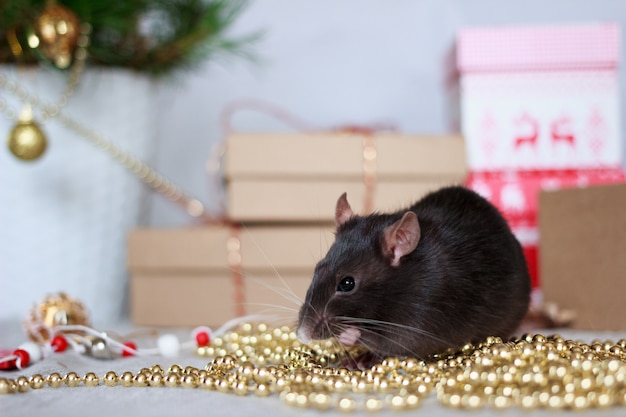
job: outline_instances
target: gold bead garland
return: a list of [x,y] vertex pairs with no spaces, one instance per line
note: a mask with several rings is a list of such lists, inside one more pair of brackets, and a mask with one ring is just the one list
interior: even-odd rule
[[[47,139],[39,124],[34,119],[31,108],[40,104],[38,98],[29,95],[15,84],[7,82],[5,78],[0,76],[0,86],[16,96],[26,104],[19,118],[15,111],[7,106],[6,102],[0,99],[0,110],[4,111],[7,118],[16,120],[16,124],[9,133],[8,146],[11,152],[19,159],[26,161],[38,160],[47,148]],[[87,56],[87,49],[91,28],[89,24],[79,25],[76,21],[72,26],[74,32],[80,26],[80,33],[76,33],[76,38],[73,42],[78,46],[75,52],[74,62],[69,77],[68,84],[56,104],[42,107],[42,118],[44,122],[51,118],[56,117],[75,91],[85,67],[85,63]],[[68,55],[70,50],[66,49],[63,61],[68,67],[71,60]]]
[[242,396],[255,394],[260,397],[276,395],[287,405],[301,408],[332,409],[348,412],[357,410],[378,411],[386,407],[393,410],[404,410],[419,407],[423,400],[434,392],[440,404],[453,408],[476,409],[487,407],[502,409],[511,407],[579,410],[626,405],[626,338],[616,342],[594,340],[591,344],[565,339],[559,336],[527,335],[505,342],[494,336],[476,345],[467,344],[460,352],[441,354],[425,360],[391,357],[367,370],[350,370],[340,367],[342,360],[358,351],[346,351],[334,341],[325,341],[309,346],[300,344],[290,327],[270,328],[264,323],[256,325],[245,323],[237,329],[213,340],[210,346],[197,348],[197,355],[213,359],[203,369],[173,365],[166,370],[158,365],[141,369],[137,373],[125,372],[119,375],[111,370],[100,377],[90,371],[82,377],[75,373],[23,376],[13,379],[0,377],[0,394],[25,392],[33,389],[100,385],[134,387],[157,387],[203,389]]
[[[69,117],[64,115],[61,111],[75,91],[84,72],[88,54],[87,49],[89,45],[92,28],[89,23],[80,23],[69,18],[68,11],[65,7],[54,4],[48,6],[44,14],[47,20],[72,20],[71,26],[80,28],[75,43],[74,59],[66,88],[55,104],[46,104],[34,95],[30,94],[14,82],[9,81],[4,75],[0,73],[0,88],[15,96],[28,105],[41,110],[41,117],[44,122],[51,118],[56,118],[67,128],[74,131],[107,154],[121,164],[145,184],[171,201],[183,207],[190,216],[197,218],[208,224],[220,222],[222,219],[211,216],[206,211],[201,201],[186,194],[178,186],[167,179],[154,169],[123,150],[97,133]],[[66,45],[55,45],[63,50],[63,55],[54,48],[51,54],[44,54],[59,67],[64,68],[70,65],[71,60],[66,56],[66,52],[74,49]],[[18,115],[0,96],[0,112],[4,113],[6,118],[10,120],[18,120]],[[30,46],[36,49],[39,45],[39,37],[32,33],[29,39],[36,39],[36,43]],[[35,159],[41,155],[43,149],[33,157],[23,159]],[[23,151],[15,155],[21,157]],[[40,142],[46,137],[42,135]]]
[[[220,222],[222,219],[209,215],[200,200],[188,195],[178,186],[166,178],[147,164],[141,161],[79,122],[63,114],[61,110],[75,90],[82,71],[82,66],[80,70],[73,74],[66,90],[56,105],[48,105],[41,102],[38,97],[28,93],[16,83],[9,80],[2,74],[0,74],[0,88],[8,92],[34,107],[40,108],[42,112],[42,118],[46,120],[53,117],[66,127],[81,136],[93,145],[106,153],[123,166],[145,184],[171,201],[183,207],[190,216],[197,218],[208,224]],[[10,120],[15,120],[19,116],[0,96],[0,111]],[[84,60],[79,60],[75,65],[83,65]]]

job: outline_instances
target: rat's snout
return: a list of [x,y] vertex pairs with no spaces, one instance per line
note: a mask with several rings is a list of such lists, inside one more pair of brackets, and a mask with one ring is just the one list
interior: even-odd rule
[[324,329],[327,329],[329,325],[328,317],[317,314],[313,309],[303,308],[300,314],[298,324],[296,331],[296,335],[299,341],[305,344],[309,343],[313,340],[319,340],[325,337]]
[[302,343],[307,344],[311,342],[312,340],[312,332],[304,326],[303,325],[299,325],[296,331],[296,335],[298,340]]

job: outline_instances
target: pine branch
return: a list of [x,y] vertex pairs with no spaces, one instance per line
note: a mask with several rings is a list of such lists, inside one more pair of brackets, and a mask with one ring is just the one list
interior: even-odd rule
[[[82,22],[88,22],[93,26],[89,49],[90,62],[95,65],[125,67],[157,75],[166,74],[180,69],[189,68],[202,61],[227,55],[251,57],[250,49],[260,38],[260,32],[232,39],[227,32],[248,4],[244,0],[59,0],[57,2],[73,10]],[[46,0],[12,0],[0,3],[0,62],[36,62],[38,56],[26,46],[26,33],[34,20],[44,9]],[[17,58],[11,51],[7,34],[11,30],[16,33],[25,53]]]

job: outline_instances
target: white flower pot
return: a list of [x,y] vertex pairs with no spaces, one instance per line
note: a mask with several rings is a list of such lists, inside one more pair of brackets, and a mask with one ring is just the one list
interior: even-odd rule
[[[127,299],[126,238],[127,231],[139,223],[147,190],[140,181],[110,156],[53,118],[41,126],[48,139],[48,150],[38,161],[26,162],[15,159],[6,146],[6,139],[14,123],[0,114],[0,135],[4,135],[5,145],[0,151],[0,319],[23,319],[32,305],[50,293],[64,292],[83,301],[91,313],[92,323],[115,321],[124,316]],[[150,162],[155,142],[156,106],[156,85],[149,77],[125,70],[90,69],[85,72],[75,93],[63,109],[63,113],[91,129],[143,161]],[[55,103],[65,88],[67,77],[51,70],[17,70],[12,66],[0,66],[1,72],[47,103]],[[19,113],[23,104],[4,90],[0,90],[1,98]]]

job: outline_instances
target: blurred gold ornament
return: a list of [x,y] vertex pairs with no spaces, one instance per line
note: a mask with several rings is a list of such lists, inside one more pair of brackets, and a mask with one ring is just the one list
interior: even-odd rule
[[44,153],[47,147],[47,141],[46,137],[38,124],[34,121],[31,106],[27,104],[22,111],[16,123],[9,134],[8,141],[9,150],[18,158],[25,161],[29,161],[37,159]]
[[54,1],[50,1],[33,23],[33,27],[34,31],[28,36],[28,43],[30,47],[37,50],[46,58],[52,62],[60,69],[68,68],[72,62],[72,57],[77,46],[78,39],[80,34],[80,22],[76,14],[68,8],[58,4]]
[[73,298],[62,292],[54,295],[48,295],[42,302],[33,305],[24,324],[26,332],[31,339],[36,342],[44,342],[50,340],[52,336],[51,332],[55,327],[65,325],[79,325],[90,326],[89,321],[88,312],[83,303]]

